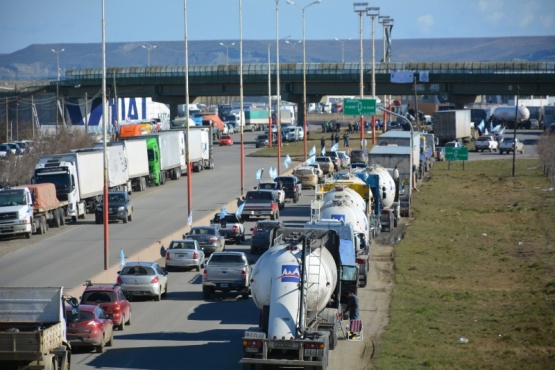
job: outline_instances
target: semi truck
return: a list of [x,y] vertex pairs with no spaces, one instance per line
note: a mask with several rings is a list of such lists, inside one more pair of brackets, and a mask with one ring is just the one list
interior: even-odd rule
[[142,136],[138,137],[131,137],[126,140],[146,140],[150,178],[150,184],[157,186],[165,184],[168,179],[179,179],[186,169],[185,156],[185,138],[182,130],[170,130]]
[[380,220],[380,227],[381,231],[391,231],[392,227],[397,227],[400,217],[400,205],[398,201],[395,201],[396,185],[389,171],[380,165],[372,164],[365,170],[357,173],[358,177],[369,185],[373,195],[373,209],[375,217]]
[[187,141],[186,133],[184,130],[185,145],[189,144],[189,161],[191,164],[193,171],[200,172],[206,169],[214,169],[214,161],[211,136],[212,138],[212,129],[209,127],[203,126],[189,127],[189,140]]
[[377,145],[387,146],[386,145],[412,147],[412,163],[417,170],[418,178],[422,178],[424,171],[425,173],[426,164],[424,160],[421,160],[421,134],[418,132],[392,130],[382,134],[377,137]]
[[413,170],[413,162],[412,157],[413,153],[410,147],[398,146],[378,146],[373,147],[369,154],[369,163],[373,165],[379,165],[387,169],[390,174],[393,178],[396,186],[395,193],[394,202],[399,202],[399,211],[401,217],[410,217],[411,213],[410,208],[411,204],[412,190],[416,185],[416,176]]
[[494,127],[497,124],[503,124],[510,129],[514,129],[516,123],[517,129],[524,128],[530,128],[530,112],[528,108],[524,106],[500,106],[495,108],[492,115],[492,119],[494,123]]
[[104,165],[103,160],[103,152],[96,150],[88,150],[90,151],[77,152],[44,156],[39,158],[35,168],[34,179],[34,183],[38,184],[47,183],[53,183],[56,188],[56,195],[59,200],[68,202],[65,216],[70,217],[74,223],[79,219],[84,219],[87,212],[93,214],[102,196],[104,187],[103,172]]
[[321,369],[326,369],[329,362],[330,352],[336,348],[341,322],[342,313],[346,299],[343,294],[356,284],[357,277],[350,268],[343,269],[340,238],[336,232],[331,230],[296,228],[284,228],[280,230],[281,235],[271,242],[271,246],[258,260],[253,269],[251,284],[251,293],[254,301],[260,312],[259,325],[246,331],[242,339],[243,356],[240,361],[245,369],[262,368],[273,366]]
[[[0,287],[0,369],[66,370],[70,369],[71,347],[66,336],[66,320],[70,322],[75,321],[79,315],[77,299],[64,297],[63,287]],[[65,303],[72,305],[71,317],[66,317]]]
[[470,110],[443,110],[434,112],[433,118],[434,122],[433,129],[434,134],[442,145],[450,141],[457,141],[461,142],[464,140],[469,140],[473,134],[471,129],[472,125],[470,114]]
[[22,185],[14,188],[4,189],[0,190],[0,235],[19,235],[23,234],[27,239],[31,238],[31,234],[45,234],[49,227],[59,227],[65,224],[65,210],[68,204],[67,200],[60,202],[56,196],[56,189],[53,183],[44,183],[42,184]]
[[245,123],[244,130],[251,131],[264,130],[264,127],[268,127],[270,118],[270,115],[267,109],[261,108],[255,108],[251,107],[251,108],[245,110]]

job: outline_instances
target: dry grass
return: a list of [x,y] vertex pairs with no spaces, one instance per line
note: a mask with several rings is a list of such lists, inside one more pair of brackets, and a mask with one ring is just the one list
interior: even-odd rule
[[[460,165],[447,170],[447,163],[436,164],[431,181],[423,185],[413,199],[414,216],[404,240],[396,249],[396,280],[390,313],[391,320],[378,350],[376,367],[383,369],[406,369],[426,367],[441,369],[540,369],[553,368],[555,359],[555,191],[543,191],[550,186],[537,160],[518,160],[515,178],[511,177],[511,161],[468,161],[463,172]],[[469,338],[468,344],[456,344],[459,337]]]

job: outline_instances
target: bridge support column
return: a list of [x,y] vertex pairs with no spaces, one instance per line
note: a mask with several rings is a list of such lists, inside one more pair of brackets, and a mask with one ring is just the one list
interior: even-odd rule
[[169,104],[170,112],[170,119],[172,119],[172,120],[178,116],[178,104]]

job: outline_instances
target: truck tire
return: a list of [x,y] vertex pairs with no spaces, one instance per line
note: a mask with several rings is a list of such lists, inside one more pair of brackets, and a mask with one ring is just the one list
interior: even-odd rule
[[207,300],[211,298],[212,292],[211,288],[203,286],[203,298]]
[[42,216],[40,216],[40,221],[39,219],[40,225],[37,233],[42,235],[46,233],[47,229],[47,224],[46,217]]
[[63,226],[66,224],[65,215],[65,211],[62,207],[60,210],[59,208],[60,220],[60,225]]
[[61,218],[60,214],[59,209],[55,209],[53,212],[53,227],[60,227],[61,223],[60,218]]
[[129,220],[127,221],[132,221],[133,220],[132,215],[131,213],[130,215],[128,215],[127,219]]
[[127,213],[123,219],[123,223],[126,224],[128,223],[128,216]]
[[212,170],[215,168],[214,162],[215,161],[211,158],[209,162],[209,169]]

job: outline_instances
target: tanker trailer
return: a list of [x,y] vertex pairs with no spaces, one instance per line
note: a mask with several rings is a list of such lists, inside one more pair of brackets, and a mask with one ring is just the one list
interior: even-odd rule
[[269,366],[283,366],[326,369],[329,359],[329,351],[334,349],[337,344],[338,332],[341,328],[341,311],[342,288],[356,283],[356,277],[351,274],[342,274],[339,236],[335,231],[316,229],[292,228],[283,228],[281,236],[275,242],[259,259],[254,267],[251,282],[251,292],[253,299],[261,314],[259,326],[246,331],[242,340],[243,354],[241,361],[245,369]]
[[524,128],[530,128],[530,112],[528,108],[524,106],[514,107],[516,106],[500,106],[495,109],[492,115],[492,119],[494,123],[494,127],[498,123],[505,124],[508,129],[514,129],[516,123],[517,129]]

